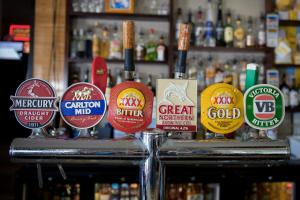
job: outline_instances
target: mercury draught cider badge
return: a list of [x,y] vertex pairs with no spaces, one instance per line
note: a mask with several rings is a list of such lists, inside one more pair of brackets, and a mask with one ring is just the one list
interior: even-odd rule
[[60,104],[60,112],[62,117],[66,123],[73,127],[80,129],[84,129],[92,127],[96,125],[100,122],[104,115],[106,110],[106,101],[104,96],[100,89],[94,85],[88,83],[83,82],[77,83],[72,85],[66,90],[61,99]]
[[158,87],[157,92],[157,123],[156,127],[163,130],[168,131],[181,131],[193,132],[197,131],[197,80],[162,79],[158,79],[157,82]]
[[281,92],[278,88],[271,85],[265,84],[261,84],[259,85],[255,85],[248,89],[245,93],[244,99],[245,111],[245,119],[249,126],[261,130],[272,129],[280,125],[284,119],[285,111],[285,107],[283,94]]
[[239,90],[228,84],[222,83],[217,83],[219,84],[214,84],[208,87],[202,92],[201,97],[201,123],[208,129],[216,133],[225,134],[230,133],[238,129],[242,125],[244,121],[243,119],[244,115],[243,106],[243,94]]
[[55,91],[52,86],[48,83],[42,80],[38,79],[29,79],[21,83],[16,92],[15,96],[11,96],[11,100],[13,101],[13,105],[11,106],[10,110],[14,111],[16,118],[20,124],[27,128],[32,129],[41,128],[45,126],[51,122],[55,115],[55,112],[58,110],[56,106],[57,97]]
[[108,120],[114,128],[127,133],[132,133],[144,130],[148,127],[152,120],[153,95],[153,94],[144,84],[132,82],[128,81],[120,84],[111,89],[110,102],[108,116]]

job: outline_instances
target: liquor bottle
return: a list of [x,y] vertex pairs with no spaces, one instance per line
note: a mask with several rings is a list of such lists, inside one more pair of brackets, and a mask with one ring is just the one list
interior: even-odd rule
[[81,81],[80,78],[80,72],[77,70],[72,71],[74,70],[72,70],[70,77],[70,84],[73,84]]
[[156,50],[157,52],[157,61],[166,61],[167,59],[167,46],[165,45],[164,36],[161,36],[159,40],[159,43]]
[[120,198],[120,188],[118,183],[113,183],[111,187],[112,187],[111,193],[111,197],[110,200],[119,200]]
[[196,191],[193,183],[189,183],[187,184],[186,193],[186,200],[194,200],[195,198]]
[[72,34],[72,38],[70,46],[70,58],[73,59],[77,57],[77,47],[78,35],[78,31],[75,29],[73,29]]
[[207,60],[207,64],[206,68],[205,75],[206,86],[208,86],[214,83],[215,73],[216,75],[216,70],[214,66],[213,67],[212,58],[213,57],[209,57]]
[[219,0],[218,3],[218,12],[216,26],[216,45],[219,46],[224,46],[224,31],[223,22],[222,5],[222,0]]
[[224,71],[221,67],[220,64],[217,68],[216,66],[215,72],[214,83],[222,83],[224,80]]
[[130,184],[130,200],[138,200],[139,198],[139,191],[138,184],[134,183]]
[[287,83],[287,75],[284,73],[282,77],[282,83],[280,85],[280,87],[279,87],[282,92],[284,96],[285,102],[285,107],[289,107],[290,103],[290,88]]
[[107,27],[104,27],[102,31],[102,34],[100,46],[100,56],[105,59],[109,57],[110,47],[109,31]]
[[71,200],[71,186],[69,184],[65,184],[63,188],[61,193],[60,200]]
[[92,46],[93,34],[92,30],[87,30],[85,34],[85,44],[86,50],[85,54],[87,59],[92,59]]
[[197,77],[198,89],[200,92],[205,89],[206,84],[205,83],[205,72],[204,65],[202,61],[199,61],[198,66],[199,66],[197,72]]
[[[116,74],[116,79],[115,84],[117,85],[123,82],[122,74],[122,70],[121,69],[117,69]],[[125,58],[126,60],[126,57]]]
[[152,14],[158,14],[158,2],[157,1],[159,0],[150,0],[150,6],[149,7],[151,15]]
[[216,42],[214,36],[214,32],[213,15],[213,11],[212,4],[211,0],[208,0],[207,7],[206,19],[204,31],[205,31],[204,36],[205,37],[204,46],[213,47],[217,46],[216,45]]
[[201,7],[199,7],[198,10],[196,17],[195,26],[195,46],[203,46],[204,44],[204,30],[203,13]]
[[113,31],[112,38],[110,42],[110,49],[109,58],[112,59],[122,59],[122,42],[118,31],[118,27],[116,26],[114,26]]
[[84,34],[84,29],[79,29],[79,36],[77,44],[77,57],[80,58],[85,58],[86,46]]
[[180,24],[183,23],[182,13],[182,9],[180,8],[178,8],[176,14],[176,26],[175,24],[176,29],[175,38],[175,42],[177,43],[179,37],[179,33],[180,29],[178,28],[180,28]]
[[232,82],[233,87],[238,88],[239,86],[239,74],[238,67],[238,63],[236,59],[233,59],[232,66],[231,66]]
[[95,56],[100,56],[100,48],[101,38],[100,40],[101,30],[100,24],[98,21],[95,25],[94,30],[92,42],[92,50],[93,58],[97,57]]
[[150,74],[148,74],[147,79],[147,84],[148,88],[152,91],[155,96],[156,93],[155,88],[152,83],[152,75]]
[[194,24],[192,19],[193,15],[191,10],[189,10],[188,15],[188,22],[191,26],[191,32],[190,45],[195,45],[195,24]]
[[245,89],[246,73],[246,66],[247,62],[245,60],[241,60],[241,69],[242,69],[239,75],[239,87],[241,91],[244,91]]
[[128,200],[130,199],[130,195],[129,186],[127,183],[122,183],[121,186],[120,196],[120,200]]
[[100,200],[110,200],[111,194],[111,188],[110,184],[102,184],[100,187],[100,195],[99,193]]
[[76,184],[73,186],[72,199],[73,200],[80,200],[80,184]]
[[224,29],[224,40],[226,47],[232,47],[233,45],[233,28],[231,20],[231,13],[229,13],[231,12],[227,13],[226,19],[226,23]]
[[167,195],[169,200],[177,200],[178,195],[177,188],[175,184],[170,184],[168,188],[168,193]]
[[255,46],[255,37],[253,29],[253,24],[252,17],[249,17],[248,22],[246,38],[246,45],[247,47],[251,47]]
[[245,47],[245,31],[243,27],[242,26],[242,22],[240,16],[238,16],[236,20],[236,25],[234,31],[234,47],[243,48]]
[[194,57],[190,57],[192,58],[188,60],[188,79],[196,79],[197,77],[198,64],[195,56],[192,56]]
[[146,51],[145,60],[150,61],[156,61],[157,57],[157,53],[156,51],[157,45],[156,40],[157,42],[155,35],[155,30],[151,28],[149,31],[149,37],[145,47]]
[[145,43],[144,32],[142,31],[140,31],[138,37],[136,48],[136,60],[144,60],[145,58]]
[[261,47],[265,47],[266,43],[266,37],[265,22],[265,16],[262,14],[260,17],[259,25],[258,36],[257,34],[258,46]]
[[137,71],[135,77],[134,81],[137,82],[141,83],[142,81],[139,73]]
[[293,82],[292,87],[289,94],[290,94],[289,97],[290,95],[289,100],[290,98],[290,104],[291,108],[294,108],[299,106],[299,95],[298,91],[296,87],[296,83],[295,78],[293,78]]
[[89,73],[89,69],[86,69],[84,73],[83,81],[85,82],[89,82],[90,78],[88,77],[90,77]]

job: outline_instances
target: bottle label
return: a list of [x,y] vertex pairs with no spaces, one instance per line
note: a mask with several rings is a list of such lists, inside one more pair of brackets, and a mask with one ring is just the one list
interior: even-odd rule
[[244,113],[243,102],[243,94],[237,89],[230,85],[223,83],[217,83],[219,84],[214,84],[208,87],[202,92],[201,97],[201,122],[207,129],[216,133],[222,134],[226,134],[231,133],[238,129],[244,122],[243,117]]
[[66,123],[72,127],[80,129],[85,129],[90,128],[98,124],[102,119],[106,111],[106,105],[107,105],[104,94],[102,92],[99,88],[92,84],[84,82],[80,82],[72,85],[66,90],[61,99],[60,104],[60,112],[63,119]]
[[142,45],[137,45],[136,52],[137,56],[137,60],[141,60],[144,59],[145,53],[144,54],[145,47]]
[[213,36],[213,23],[209,21],[207,23],[206,21],[205,30],[205,37],[206,39],[214,37]]
[[13,104],[9,110],[14,111],[17,120],[20,124],[26,128],[31,129],[41,128],[49,124],[53,120],[55,113],[58,109],[56,106],[57,97],[54,88],[50,84],[45,81],[38,79],[30,79],[26,80],[20,84],[14,96],[10,97],[13,102]]
[[120,58],[122,58],[121,47],[121,42],[118,40],[113,40],[112,42],[111,40],[110,49],[110,58],[122,59]]
[[233,29],[230,27],[226,27],[224,31],[224,39],[226,43],[232,42],[233,40]]
[[284,101],[284,97],[282,93],[278,88],[271,85],[265,84],[261,84],[250,87],[245,93],[244,99],[245,113],[245,119],[248,125],[253,128],[261,130],[273,129],[280,125],[284,118],[285,112]]
[[258,44],[261,46],[265,45],[266,41],[266,36],[264,31],[259,31],[258,34]]
[[198,131],[197,130],[197,80],[188,80],[166,79],[157,79],[157,92],[156,125],[157,128],[167,131],[194,132]]
[[243,29],[241,28],[237,28],[234,33],[235,38],[238,40],[243,40],[245,36],[245,33]]
[[134,133],[140,131],[142,131],[148,127],[152,120],[153,98],[153,93],[148,87],[141,83],[127,81],[120,84],[112,88],[110,94],[110,102],[108,114],[108,120],[115,129],[122,131],[126,133]]

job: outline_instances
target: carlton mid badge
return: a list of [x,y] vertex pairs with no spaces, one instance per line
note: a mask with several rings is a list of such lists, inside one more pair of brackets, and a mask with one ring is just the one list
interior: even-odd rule
[[106,101],[104,96],[101,90],[96,86],[89,83],[82,82],[78,83],[72,85],[66,90],[61,99],[60,104],[60,112],[62,117],[66,123],[73,127],[80,129],[84,129],[92,127],[96,125],[100,122],[104,115],[106,110]]
[[285,112],[285,106],[283,94],[281,92],[278,88],[271,85],[265,84],[256,85],[251,87],[246,91],[244,96],[245,114],[245,119],[248,125],[254,128],[262,130],[271,129],[275,128],[281,124],[284,118]]
[[112,88],[110,96],[110,102],[108,116],[108,120],[114,128],[127,133],[133,133],[144,130],[151,123],[152,119],[153,94],[149,88],[143,84],[134,82],[127,81],[120,84]]
[[216,133],[225,134],[230,133],[238,129],[244,122],[243,118],[244,114],[243,109],[243,95],[239,90],[228,84],[222,83],[217,83],[219,84],[214,84],[208,87],[202,92],[201,97],[201,123],[208,129]]
[[11,106],[10,110],[14,111],[16,118],[21,125],[27,128],[32,129],[41,128],[45,126],[51,122],[55,115],[55,112],[58,110],[56,106],[57,97],[55,91],[52,86],[48,83],[42,80],[38,79],[29,79],[21,83],[16,92],[15,96],[11,96],[11,100],[13,101],[13,105]]
[[193,132],[197,131],[197,81],[195,80],[164,79],[158,79],[157,82],[157,117],[157,123],[156,127],[168,131],[182,131]]

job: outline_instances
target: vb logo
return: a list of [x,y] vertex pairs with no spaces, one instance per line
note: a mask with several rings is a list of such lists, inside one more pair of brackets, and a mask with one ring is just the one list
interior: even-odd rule
[[271,95],[266,94],[262,94],[255,97],[253,102],[254,114],[258,119],[267,120],[273,118],[275,114],[275,100],[273,96]]

